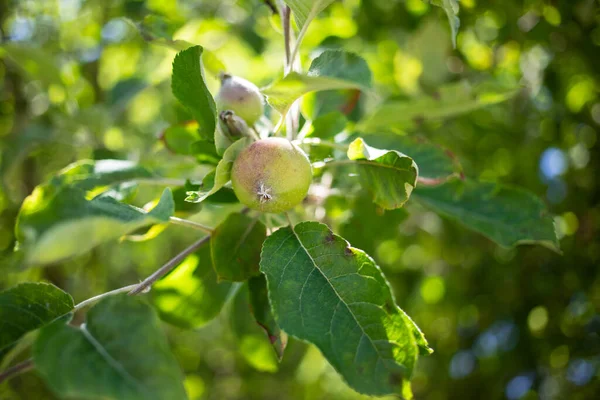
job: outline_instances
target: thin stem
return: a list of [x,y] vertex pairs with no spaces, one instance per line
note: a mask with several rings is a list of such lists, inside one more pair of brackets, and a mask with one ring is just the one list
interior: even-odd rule
[[291,53],[291,64],[293,64],[296,57],[299,51],[300,46],[304,37],[307,32],[308,27],[312,18],[306,20],[305,24],[302,27],[296,39],[294,47]]
[[291,57],[291,28],[290,19],[291,11],[288,5],[283,7],[282,14],[282,22],[284,35],[285,51],[285,64],[286,76],[290,72],[293,63],[293,59]]
[[293,231],[294,227],[294,226],[291,219],[289,212],[286,212],[285,214],[289,224],[289,226]]
[[73,309],[73,313],[85,307],[106,297],[122,293],[128,292],[138,286],[138,284],[134,284],[116,289],[93,297],[85,300],[76,305]]
[[129,295],[135,295],[144,291],[182,262],[186,257],[194,252],[199,248],[210,240],[210,234],[192,244],[157,270],[134,288],[134,289],[129,292]]
[[30,358],[7,369],[0,374],[0,384],[9,379],[17,375],[24,373],[33,369],[34,365],[33,359]]
[[214,229],[199,223],[190,220],[178,218],[173,216],[169,218],[169,221],[174,224],[184,226],[190,227],[194,229],[200,230],[207,233],[212,234],[214,231]]

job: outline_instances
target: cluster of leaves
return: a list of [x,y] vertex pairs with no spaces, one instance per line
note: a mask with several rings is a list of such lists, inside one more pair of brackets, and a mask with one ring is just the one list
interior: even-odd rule
[[[419,356],[432,352],[420,329],[396,304],[388,282],[373,259],[315,220],[285,227],[272,225],[272,220],[243,211],[230,214],[193,253],[184,259],[172,273],[156,284],[153,299],[156,311],[140,299],[122,294],[104,299],[88,311],[85,323],[77,327],[69,325],[73,313],[80,309],[68,294],[51,285],[26,283],[0,293],[0,354],[7,352],[28,332],[41,328],[33,348],[33,362],[52,389],[62,397],[153,398],[186,398],[181,375],[159,325],[159,318],[181,327],[196,328],[216,317],[229,298],[234,297],[234,326],[249,360],[254,360],[256,367],[272,371],[285,352],[288,334],[316,345],[349,385],[358,392],[374,395],[400,393],[411,398],[410,377]],[[447,118],[510,99],[519,90],[490,83],[473,87],[465,82],[455,83],[412,101],[380,101],[372,91],[371,72],[365,61],[356,54],[329,50],[313,59],[307,73],[291,72],[262,90],[282,122],[295,102],[307,94],[312,94],[303,111],[306,119],[297,140],[314,162],[316,180],[334,172],[335,184],[351,192],[368,191],[372,203],[385,210],[398,210],[410,199],[487,237],[502,246],[509,247],[524,243],[537,243],[558,250],[553,221],[540,200],[522,189],[466,178],[458,161],[444,149],[427,141],[393,135],[401,128],[424,121]],[[119,160],[83,161],[71,165],[34,190],[21,207],[16,230],[23,262],[30,265],[46,265],[87,252],[97,245],[137,232],[142,228],[159,229],[187,207],[176,194],[185,192],[192,203],[235,201],[228,186],[233,161],[250,139],[222,144],[214,101],[205,81],[203,64],[220,64],[200,46],[184,46],[173,62],[172,93],[196,121],[182,126],[171,126],[161,138],[174,153],[195,157],[198,162],[215,168],[200,182],[165,190],[158,202],[146,211],[127,204],[128,190],[139,181],[161,183],[165,179],[140,166]],[[302,37],[310,21],[332,1],[289,1]],[[327,98],[333,92],[374,99],[377,104],[352,123],[342,111],[347,97]],[[444,7],[456,32],[456,1],[437,2]],[[379,149],[366,143],[393,136],[392,149]],[[260,136],[274,135],[283,124],[273,127],[267,122]],[[326,103],[339,109],[334,112],[315,105]],[[256,334],[257,325],[267,333]],[[252,309],[250,321],[245,310]]]

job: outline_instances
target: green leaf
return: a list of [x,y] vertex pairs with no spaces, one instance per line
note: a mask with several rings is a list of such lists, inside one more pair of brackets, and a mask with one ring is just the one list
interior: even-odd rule
[[361,87],[368,88],[372,86],[372,74],[366,61],[357,54],[340,50],[326,50],[313,60],[309,68],[308,76],[322,76],[333,77],[359,84]]
[[237,342],[237,347],[244,360],[255,369],[266,372],[276,372],[279,368],[278,357],[264,331],[257,323],[250,312],[251,308],[249,301],[249,294],[248,285],[243,285],[237,294],[233,302],[230,317],[230,323]]
[[336,0],[283,0],[289,6],[293,13],[298,27],[301,29],[308,24],[321,12]]
[[258,325],[262,327],[278,357],[281,361],[285,349],[287,345],[287,335],[281,330],[276,322],[269,303],[267,284],[265,276],[261,273],[259,276],[253,277],[248,280],[248,285],[251,311]]
[[126,182],[144,179],[151,179],[155,177],[151,172],[133,162],[125,160],[120,160],[106,159],[104,160],[82,160],[71,164],[66,167],[50,180],[47,184],[56,188],[68,186],[86,191],[91,191],[92,195],[103,191],[111,186]]
[[[43,49],[35,46],[11,44],[3,43],[0,47],[0,58],[8,57],[12,61],[14,65],[25,72],[33,80],[40,80],[45,85],[49,85],[54,84],[64,86],[60,69],[57,62],[52,55]],[[80,77],[84,83],[84,77]]]
[[338,111],[334,111],[318,117],[312,122],[311,130],[307,133],[306,137],[314,137],[322,139],[331,139],[345,129],[348,121],[344,114]]
[[286,115],[289,109],[293,103],[305,94],[316,91],[344,89],[363,89],[360,83],[324,76],[318,76],[302,75],[296,72],[292,72],[282,79],[275,82],[262,91],[267,97],[269,104],[283,115]]
[[70,312],[74,306],[72,296],[53,285],[44,283],[23,283],[0,292],[0,358],[26,333],[40,328],[50,323],[55,319]]
[[438,145],[431,142],[425,138],[421,137],[390,135],[365,135],[370,144],[379,148],[386,148],[396,150],[408,155],[415,161],[419,168],[419,175],[418,180],[419,184],[433,185],[443,183],[451,178],[460,177],[463,175],[462,167],[452,152]]
[[130,78],[118,82],[110,91],[108,94],[106,102],[110,109],[113,116],[123,113],[132,100],[140,93],[149,86],[149,83],[139,78]]
[[199,163],[217,165],[221,158],[217,153],[213,141],[201,139],[198,133],[198,125],[196,121],[189,121],[185,123],[171,126],[162,133],[161,139],[169,150],[177,154],[194,156]]
[[398,394],[401,390],[405,397],[410,397],[409,380],[419,355],[419,345],[427,349],[425,340],[412,321],[396,305],[388,283],[373,260],[363,251],[353,248],[342,238],[332,233],[326,225],[314,222],[305,222],[297,225],[293,230],[288,227],[279,229],[265,241],[261,257],[261,270],[267,277],[270,302],[279,326],[289,334],[315,344],[351,387],[361,393],[373,395]]
[[552,215],[549,214],[544,205],[536,196],[524,190],[494,183],[480,182],[471,180],[461,181],[455,180],[436,187],[419,187],[414,194],[414,198],[423,205],[449,218],[457,221],[466,227],[482,234],[502,246],[510,247],[522,244],[537,243],[558,251],[558,243]]
[[179,101],[193,116],[199,124],[200,136],[208,140],[212,140],[215,131],[216,123],[216,106],[214,100],[205,83],[201,62],[201,56],[204,49],[200,46],[194,46],[178,53],[173,62],[173,70],[171,87],[174,95]]
[[64,321],[59,321],[42,329],[34,345],[33,352],[34,362],[39,372],[50,387],[57,395],[64,398],[95,399],[161,400],[166,399],[181,400],[187,398],[183,384],[183,376],[175,358],[171,352],[166,338],[160,327],[160,322],[152,308],[139,298],[123,295],[119,295],[102,300],[87,313],[86,323],[79,327],[66,325]]
[[427,94],[408,100],[393,100],[384,103],[370,115],[357,125],[357,130],[366,132],[396,128],[414,128],[425,122],[445,119],[451,117],[456,116],[509,100],[519,93],[520,88],[512,87],[504,87],[493,82],[484,83],[474,87],[466,82],[459,82],[444,86],[432,94]]
[[399,232],[399,225],[408,217],[408,213],[404,208],[392,210],[385,210],[373,203],[371,196],[364,192],[360,196],[353,201],[351,209],[352,216],[341,224],[339,228],[339,232],[346,240],[370,254],[375,254],[377,248],[381,242],[391,239],[397,239]]
[[350,144],[347,154],[349,159],[355,162],[362,184],[374,195],[374,202],[385,209],[393,209],[401,207],[407,201],[416,185],[418,174],[418,167],[412,159],[404,154],[394,150],[380,150],[369,146],[359,137]]
[[227,282],[218,283],[212,265],[210,244],[206,244],[193,254],[189,256],[171,273],[153,286],[153,301],[162,319],[181,328],[192,329],[201,327],[216,317],[220,312],[231,290],[231,284]]
[[165,189],[157,206],[149,212],[121,203],[110,197],[98,197],[88,200],[84,191],[78,188],[69,186],[57,189],[47,185],[37,187],[31,195],[25,199],[17,219],[16,235],[26,253],[26,263],[37,265],[53,263],[66,258],[82,254],[104,242],[117,239],[126,234],[148,225],[168,222],[174,211],[174,202],[170,189]]
[[219,225],[215,230],[211,239],[211,253],[215,270],[219,281],[223,280],[232,281],[244,281],[253,276],[258,275],[259,271],[259,264],[261,247],[266,237],[266,228],[260,221],[239,213],[233,213],[228,216],[226,220]]
[[459,11],[459,7],[458,0],[430,0],[430,3],[439,7],[443,8],[447,15],[452,35],[452,40],[454,48],[456,48],[456,39],[460,25],[460,20],[458,16]]
[[205,199],[218,191],[226,184],[230,181],[230,177],[233,164],[239,153],[252,142],[250,138],[242,138],[230,145],[223,155],[223,157],[219,162],[215,171],[210,173],[203,179],[202,188],[198,191],[189,191],[187,201],[198,203],[204,201]]

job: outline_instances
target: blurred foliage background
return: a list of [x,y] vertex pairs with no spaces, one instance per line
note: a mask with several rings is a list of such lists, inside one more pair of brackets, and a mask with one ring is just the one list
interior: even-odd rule
[[[324,48],[342,48],[359,53],[368,61],[379,90],[387,96],[408,99],[462,78],[474,83],[492,78],[503,83],[521,83],[527,90],[511,101],[442,122],[419,124],[401,134],[425,136],[453,151],[468,176],[526,187],[542,197],[554,214],[563,254],[530,245],[507,250],[409,202],[405,211],[383,216],[362,198],[332,196],[324,206],[329,224],[342,235],[374,256],[391,282],[398,302],[423,330],[436,353],[421,358],[412,384],[417,399],[600,399],[600,194],[598,136],[600,121],[600,0],[462,0],[457,48],[453,49],[444,11],[419,0],[347,0],[334,3],[311,26],[300,51],[304,65]],[[192,231],[172,226],[151,241],[126,240],[101,246],[89,254],[50,267],[24,270],[12,260],[15,218],[22,200],[40,183],[74,160],[111,158],[135,160],[168,177],[198,179],[207,171],[193,160],[171,154],[158,137],[167,126],[190,119],[169,92],[173,49],[146,42],[129,20],[170,21],[159,27],[175,38],[203,45],[224,62],[227,71],[265,86],[282,72],[284,53],[278,19],[261,0],[1,0],[0,9],[1,46],[0,51],[0,290],[27,280],[49,280],[73,295],[77,301],[139,280],[195,239]],[[241,342],[231,332],[231,303],[220,317],[195,332],[164,326],[186,376],[186,386],[192,399],[358,399],[312,346],[292,340],[279,370],[248,361]],[[0,399],[53,399],[35,372],[17,377],[0,388]],[[231,211],[229,206],[206,205],[196,219],[213,224]],[[156,197],[161,188],[139,186],[130,201],[140,206]],[[208,75],[211,90],[218,87],[216,76]],[[13,357],[27,358],[26,349]]]

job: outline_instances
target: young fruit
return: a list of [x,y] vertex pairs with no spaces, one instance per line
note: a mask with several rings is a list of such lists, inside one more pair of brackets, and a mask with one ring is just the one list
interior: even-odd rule
[[221,74],[221,87],[215,98],[216,105],[219,112],[231,110],[240,117],[245,120],[248,125],[252,125],[263,115],[264,109],[264,99],[257,86],[250,82],[242,78],[233,76],[228,74]]
[[231,175],[233,189],[240,202],[253,209],[270,213],[277,213],[285,211],[297,205],[306,197],[312,178],[312,169],[308,157],[300,148],[283,138],[268,138],[255,142],[241,152],[234,162]]

